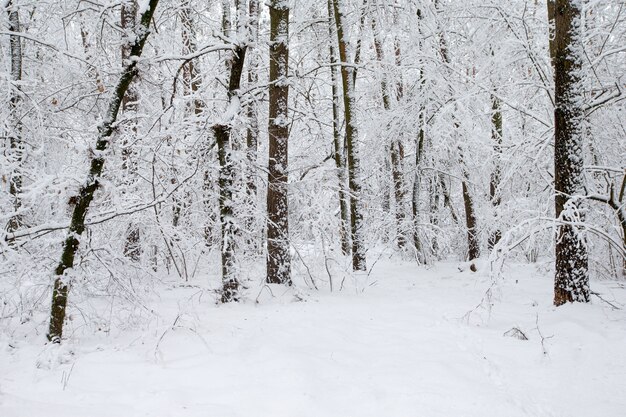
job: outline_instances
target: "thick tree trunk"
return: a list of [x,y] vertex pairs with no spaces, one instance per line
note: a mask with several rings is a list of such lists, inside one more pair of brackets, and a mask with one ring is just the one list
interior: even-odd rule
[[[500,106],[500,101],[497,97],[493,96],[491,97],[492,105],[492,130],[491,135],[493,143],[494,159],[494,166],[490,181],[490,200],[496,211],[499,206],[501,201],[499,188],[500,182],[500,174],[501,152],[503,128],[502,125],[502,114]],[[501,239],[501,232],[497,223],[497,216],[495,229],[491,231],[488,241],[488,245],[490,252]]]
[[268,128],[269,138],[268,182],[267,201],[267,283],[291,284],[291,263],[289,231],[288,182],[288,139],[289,133],[288,102],[289,86],[288,81],[289,41],[289,3],[281,0],[272,0],[270,7],[270,76],[269,99],[269,124]]
[[345,132],[349,189],[350,193],[350,218],[352,249],[352,265],[354,271],[366,271],[365,243],[363,237],[363,218],[361,196],[360,160],[358,153],[358,132],[356,124],[356,115],[355,85],[356,69],[348,64],[347,57],[347,39],[343,28],[345,20],[338,0],[334,0],[333,5],[339,49],[339,56],[342,64],[341,69],[346,132]]
[[588,302],[590,298],[587,245],[583,229],[580,225],[584,222],[584,215],[581,209],[581,197],[584,189],[582,127],[583,114],[580,75],[583,60],[579,55],[582,51],[582,41],[580,32],[581,18],[580,2],[572,0],[550,0],[548,4],[550,18],[554,23],[555,32],[550,43],[550,53],[554,69],[555,93],[555,152],[554,156],[555,170],[555,214],[560,223],[557,227],[554,296],[554,304],[558,306],[568,302]]
[[[22,100],[22,93],[20,83],[22,79],[22,55],[21,40],[18,35],[9,35],[11,72],[10,74],[11,84],[11,88],[9,102],[9,121],[8,126],[9,130],[8,134],[10,150],[9,157],[12,167],[9,180],[9,189],[13,202],[13,209],[15,213],[10,219],[7,225],[7,232],[15,232],[22,224],[22,217],[20,212],[22,205],[22,196],[23,174],[22,174],[24,155],[24,146],[22,136],[22,128],[19,114]],[[17,34],[21,31],[18,7],[13,1],[9,0],[6,7],[8,14],[9,31]]]
[[91,159],[89,172],[86,180],[80,188],[78,194],[73,200],[75,204],[73,210],[68,234],[64,244],[60,262],[55,270],[56,278],[54,284],[50,316],[50,323],[47,338],[54,343],[60,343],[62,337],[70,283],[66,279],[65,272],[74,267],[74,259],[80,242],[79,239],[85,228],[85,219],[96,190],[99,185],[98,181],[102,173],[105,160],[104,155],[109,145],[118,113],[125,95],[132,81],[137,74],[137,63],[150,32],[149,28],[158,0],[150,0],[147,9],[142,14],[135,32],[135,38],[130,51],[131,59],[126,61],[121,75],[109,101],[106,115],[103,122],[98,128],[98,136],[95,144],[94,153]]
[[341,101],[339,93],[339,77],[337,65],[339,61],[334,41],[336,26],[334,19],[332,0],[327,1],[329,25],[329,34],[331,41],[329,44],[329,51],[331,63],[332,112],[333,116],[333,139],[334,151],[333,155],[339,184],[338,193],[340,212],[340,236],[341,248],[343,255],[349,255],[351,250],[349,227],[350,222],[349,215],[349,206],[347,197],[347,190],[345,152],[344,141],[341,133],[340,124]]
[[[231,123],[242,110],[240,103],[239,93],[247,48],[247,43],[242,44],[235,44],[228,66],[230,70],[227,95],[228,99],[228,105],[225,111],[225,119],[222,123],[212,126],[217,145],[220,169],[219,178],[219,186],[220,196],[219,200],[221,235],[222,296],[220,300],[224,303],[239,300],[240,283],[237,276],[236,265],[236,240],[238,229],[235,219],[233,195],[234,179],[234,161],[232,156],[233,146],[231,132],[232,128]],[[242,12],[243,2],[238,4],[237,12],[238,32],[243,36],[243,27],[244,13]]]

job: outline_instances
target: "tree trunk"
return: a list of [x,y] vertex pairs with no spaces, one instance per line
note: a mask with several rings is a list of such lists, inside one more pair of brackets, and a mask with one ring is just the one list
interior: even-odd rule
[[[235,219],[233,195],[234,177],[234,161],[232,156],[233,148],[231,133],[232,128],[231,123],[241,111],[239,93],[244,66],[247,44],[234,44],[234,49],[228,64],[230,71],[227,95],[228,101],[225,120],[221,123],[213,126],[213,131],[217,144],[220,169],[219,178],[219,199],[221,234],[222,295],[220,300],[224,303],[238,300],[240,285],[235,266],[236,248],[236,239],[238,228]],[[243,3],[240,3],[237,11],[238,31],[242,35],[243,21],[244,15],[241,10]]]
[[268,182],[267,199],[267,282],[291,285],[291,258],[290,253],[289,230],[288,185],[288,138],[289,134],[288,101],[289,88],[288,79],[289,41],[289,3],[281,0],[272,0],[270,7],[270,52],[269,123],[268,129],[269,139]]
[[[404,155],[404,150],[401,138],[392,138],[389,148],[389,153],[391,164],[391,171],[395,203],[396,231],[396,243],[399,249],[403,249],[406,245],[406,238],[404,230],[405,215],[404,206],[405,190],[402,163]],[[384,73],[381,80],[381,87],[383,107],[386,111],[390,111],[392,106],[391,101],[391,97],[386,76]],[[382,43],[379,38],[375,20],[373,18],[372,23],[372,27],[374,34],[374,45],[377,59],[381,65],[384,61],[384,53]],[[400,54],[399,44],[394,44],[395,52],[396,64],[399,64]],[[402,84],[400,80],[396,85],[397,97],[401,97],[402,91]]]
[[[11,84],[9,104],[9,113],[8,134],[10,150],[9,159],[12,165],[9,181],[9,189],[13,202],[13,209],[15,213],[10,219],[6,228],[9,233],[17,230],[22,224],[22,216],[20,212],[22,205],[22,191],[23,177],[22,173],[24,156],[24,146],[22,138],[22,128],[20,118],[20,110],[22,98],[22,93],[20,83],[22,79],[22,55],[21,40],[18,35],[9,35],[11,70],[10,76]],[[8,14],[8,28],[10,32],[18,33],[21,31],[18,7],[13,1],[9,0],[6,7]]]
[[121,75],[110,99],[105,117],[98,129],[98,136],[95,144],[94,153],[91,158],[89,172],[86,180],[80,188],[77,196],[73,198],[75,204],[72,213],[71,221],[67,237],[64,243],[60,262],[55,270],[56,278],[54,284],[50,316],[50,323],[47,338],[54,343],[60,343],[62,337],[70,283],[66,280],[65,272],[73,268],[75,255],[80,243],[79,239],[85,228],[85,219],[96,190],[99,185],[98,180],[101,176],[105,160],[104,156],[110,142],[117,116],[128,88],[138,72],[137,63],[150,32],[149,28],[158,0],[150,0],[147,9],[142,13],[139,24],[136,29],[135,36],[130,52],[131,59],[126,61]]
[[[193,60],[191,60],[183,66],[183,72],[184,96],[192,96],[191,109],[195,116],[200,116],[204,108],[204,104],[201,99],[197,96],[202,80]],[[197,51],[196,40],[196,32],[193,17],[193,11],[190,0],[183,0],[181,7],[180,14],[182,30],[183,55],[192,54]]]
[[[257,169],[259,128],[258,123],[257,104],[255,100],[251,100],[247,106],[247,115],[248,125],[246,135],[246,156],[248,166],[246,176],[246,190],[251,211],[246,222],[250,238],[249,242],[256,251],[262,245],[258,238],[258,229],[256,221],[257,193],[257,185],[256,181]],[[248,29],[250,41],[252,45],[258,45],[259,19],[259,0],[250,0],[248,11]],[[247,80],[249,88],[252,88],[258,84],[259,60],[259,51],[255,49],[248,52],[248,63]]]
[[465,211],[466,219],[467,236],[468,244],[468,260],[471,261],[480,257],[480,248],[477,236],[476,225],[476,219],[473,207],[471,196],[469,192],[467,181],[465,179],[462,183],[462,191]]
[[[500,105],[500,101],[497,97],[493,96],[491,97],[492,105],[492,129],[491,136],[493,141],[494,161],[494,166],[490,181],[490,199],[495,211],[500,204],[501,200],[499,188],[500,182],[500,174],[501,152],[503,128],[502,125],[502,115]],[[501,240],[501,232],[499,228],[498,221],[496,215],[495,229],[491,231],[488,241],[488,247],[490,251]]]
[[425,142],[424,119],[424,113],[423,109],[420,109],[419,121],[420,126],[416,143],[415,160],[415,169],[411,202],[413,229],[413,246],[419,262],[425,263],[426,257],[424,253],[419,235],[419,217],[421,182],[421,169]]
[[582,51],[582,42],[580,30],[581,18],[580,2],[569,0],[550,0],[548,4],[550,20],[554,22],[554,35],[550,44],[550,53],[554,69],[555,93],[555,152],[554,156],[555,170],[555,214],[560,223],[557,227],[554,296],[554,304],[558,306],[568,302],[588,302],[590,298],[587,245],[583,229],[580,225],[584,222],[584,215],[581,209],[581,197],[584,189],[582,127],[583,112],[580,73],[582,66],[582,59],[579,55]]
[[349,254],[351,250],[350,243],[350,236],[348,228],[350,223],[349,214],[349,206],[347,197],[346,182],[346,174],[345,151],[344,143],[340,128],[340,104],[338,67],[339,59],[333,39],[335,36],[336,25],[334,22],[334,16],[332,0],[327,1],[329,25],[329,51],[331,63],[330,69],[331,73],[333,128],[333,139],[334,151],[333,155],[337,172],[339,186],[338,193],[340,212],[340,237],[342,254],[345,256]]
[[[425,263],[426,257],[424,253],[419,235],[419,229],[421,180],[421,170],[425,144],[425,104],[420,105],[419,122],[419,130],[416,142],[415,159],[415,169],[412,192],[411,205],[412,210],[413,236],[413,246],[417,257],[420,262]],[[418,33],[420,37],[419,46],[419,50],[422,51],[422,43],[421,39],[422,33],[421,26],[422,14],[421,9],[417,9],[417,15],[419,23]],[[424,71],[423,66],[420,69],[420,84],[423,88],[425,84]],[[437,248],[436,239],[433,242],[433,250]],[[432,222],[435,226],[436,218],[432,218],[433,212],[430,216],[435,222]]]
[[354,271],[366,271],[366,264],[365,249],[363,236],[363,217],[361,204],[361,194],[360,161],[358,153],[358,133],[355,114],[356,104],[354,86],[355,88],[356,69],[348,64],[347,57],[347,38],[343,29],[345,20],[338,0],[334,0],[333,5],[339,49],[339,56],[342,64],[341,69],[345,118],[345,132],[349,189],[350,193],[350,218],[352,249],[352,265]]
[[[137,167],[134,160],[134,153],[131,146],[135,141],[137,133],[137,122],[136,115],[138,108],[138,93],[132,82],[122,100],[122,112],[126,114],[130,124],[126,130],[122,144],[122,156],[123,162],[122,167],[124,179],[124,191],[129,192],[135,180]],[[132,40],[136,24],[138,6],[136,0],[131,0],[121,4],[121,27],[124,32],[124,40],[122,44],[121,50],[122,68],[131,56]],[[126,239],[124,247],[124,255],[136,263],[140,260],[141,254],[140,230],[138,225],[130,220],[126,234]]]

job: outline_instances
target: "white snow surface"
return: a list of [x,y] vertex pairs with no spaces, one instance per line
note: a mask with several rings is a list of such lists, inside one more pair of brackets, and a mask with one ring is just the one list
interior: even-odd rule
[[[147,329],[126,330],[115,335],[75,335],[63,346],[44,346],[41,333],[16,342],[5,334],[0,341],[0,417],[210,416],[215,417],[395,417],[515,416],[617,417],[626,415],[626,283],[614,281],[593,282],[592,289],[621,310],[615,309],[594,295],[592,303],[552,307],[552,279],[530,264],[510,267],[498,282],[489,310],[484,304],[468,315],[479,304],[491,282],[485,264],[478,273],[459,270],[454,262],[428,269],[406,262],[382,260],[374,268],[362,292],[347,284],[341,292],[292,290],[278,285],[263,291],[258,303],[255,299],[260,287],[250,288],[248,302],[216,306],[214,294],[199,287],[181,286],[173,281],[152,306],[162,317]],[[515,326],[530,339],[523,340],[503,335]]]

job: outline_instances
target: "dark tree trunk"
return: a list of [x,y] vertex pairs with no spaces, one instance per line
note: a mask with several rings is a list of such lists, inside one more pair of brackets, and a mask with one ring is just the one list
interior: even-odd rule
[[331,41],[329,44],[329,51],[331,63],[331,75],[333,126],[333,139],[334,151],[333,155],[339,184],[338,193],[340,212],[340,238],[342,254],[346,255],[350,254],[351,248],[350,241],[349,226],[350,222],[349,215],[349,206],[347,197],[347,193],[345,153],[344,143],[340,127],[340,106],[341,104],[339,92],[340,88],[338,84],[339,80],[338,67],[339,59],[334,41],[336,26],[334,19],[332,0],[327,1],[329,24],[329,34]]
[[268,174],[267,209],[268,218],[267,225],[267,283],[291,284],[291,262],[289,232],[288,183],[288,141],[289,133],[288,102],[289,86],[287,81],[288,73],[289,47],[289,3],[281,0],[272,0],[270,7],[270,76],[269,99],[269,151]]
[[[496,97],[492,95],[492,129],[491,136],[493,141],[494,161],[494,166],[490,181],[490,199],[492,204],[496,210],[500,204],[501,200],[499,188],[500,182],[500,174],[501,152],[503,128],[502,125],[502,114],[500,106],[500,100]],[[501,239],[501,232],[496,218],[496,225],[495,229],[491,231],[488,241],[488,245],[490,252]]]
[[[247,43],[243,44],[235,44],[231,57],[227,65],[230,71],[227,94],[228,100],[226,112],[228,119],[219,124],[213,126],[213,131],[217,144],[220,169],[219,178],[219,190],[220,196],[219,200],[221,235],[222,296],[220,300],[224,303],[239,300],[240,283],[237,276],[236,265],[236,241],[238,230],[234,209],[233,190],[235,175],[232,154],[234,146],[231,134],[232,128],[231,123],[236,117],[237,113],[241,112],[239,93],[247,48]],[[239,3],[237,9],[238,32],[243,35],[243,22],[245,15],[243,11],[243,3]],[[224,7],[228,6],[224,2]]]
[[[341,73],[343,92],[346,148],[347,156],[348,180],[350,192],[350,223],[352,246],[352,265],[354,271],[366,271],[365,243],[363,237],[363,218],[361,196],[360,160],[358,154],[358,133],[355,116],[356,105],[355,90],[356,69],[352,66],[342,64]],[[344,17],[338,0],[334,0],[333,5],[339,49],[339,56],[342,63],[347,63],[347,39],[344,29]],[[361,50],[357,44],[357,53]]]
[[468,260],[471,261],[480,257],[480,248],[476,232],[476,219],[473,207],[471,196],[468,188],[467,181],[463,180],[462,183],[462,189],[465,212],[467,233],[468,247]]
[[550,0],[548,4],[550,20],[554,22],[554,34],[550,43],[550,53],[554,69],[555,93],[555,152],[554,156],[555,170],[555,214],[560,223],[557,227],[554,296],[554,304],[558,306],[568,302],[588,302],[590,298],[587,245],[583,229],[579,225],[584,222],[584,215],[581,209],[581,198],[584,188],[582,119],[583,119],[581,82],[579,76],[582,66],[582,59],[578,54],[582,53],[580,2],[569,0]]
[[419,118],[420,127],[416,143],[415,162],[415,170],[411,202],[413,228],[412,232],[414,249],[420,262],[424,263],[426,260],[419,235],[420,202],[421,180],[421,172],[425,141],[424,120],[423,108],[421,110]]
[[132,81],[137,74],[137,63],[150,32],[149,28],[158,0],[150,0],[148,7],[141,16],[139,24],[135,33],[135,39],[130,51],[130,56],[134,58],[126,61],[123,71],[109,101],[106,115],[103,122],[98,128],[98,135],[95,145],[95,154],[91,157],[89,173],[86,180],[80,188],[77,196],[73,198],[74,204],[70,225],[67,237],[64,243],[60,262],[55,270],[56,278],[54,284],[50,316],[50,323],[47,338],[54,343],[60,343],[62,337],[70,283],[66,280],[65,272],[74,267],[74,258],[80,242],[79,239],[85,228],[85,219],[95,192],[98,187],[104,164],[104,151],[108,148],[118,113],[125,95]]

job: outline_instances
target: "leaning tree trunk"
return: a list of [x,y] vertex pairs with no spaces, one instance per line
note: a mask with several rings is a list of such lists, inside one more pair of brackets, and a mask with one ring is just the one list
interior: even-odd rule
[[333,5],[339,49],[339,56],[342,64],[341,69],[344,109],[346,150],[347,154],[348,181],[350,193],[350,219],[352,246],[352,265],[354,271],[366,271],[365,243],[363,237],[363,218],[361,196],[360,160],[358,153],[358,133],[355,114],[356,109],[355,86],[356,69],[347,62],[347,37],[344,31],[345,18],[339,4],[339,0],[334,0]]
[[[7,226],[7,232],[15,232],[22,224],[22,215],[19,213],[22,206],[22,189],[23,177],[22,173],[24,156],[24,147],[22,137],[22,130],[19,112],[22,99],[22,95],[20,83],[22,79],[22,55],[21,40],[19,35],[13,34],[9,36],[11,73],[10,74],[11,84],[9,103],[9,113],[8,134],[10,150],[9,152],[11,165],[12,165],[9,181],[9,189],[13,202],[13,207],[14,213],[10,219]],[[9,0],[6,6],[8,13],[8,28],[11,33],[19,33],[21,29],[20,24],[18,8],[14,2]]]
[[558,306],[568,302],[588,302],[590,298],[587,245],[583,229],[580,225],[584,222],[584,216],[580,206],[584,187],[583,164],[583,144],[582,123],[583,115],[580,73],[582,66],[581,15],[580,2],[572,0],[550,0],[548,4],[549,19],[554,22],[554,35],[550,43],[550,53],[554,69],[555,93],[555,149],[554,153],[555,173],[555,213],[559,223],[557,227],[554,293],[554,304]]
[[150,0],[148,6],[141,16],[135,32],[135,38],[131,48],[130,55],[131,59],[127,60],[117,84],[109,101],[105,117],[98,129],[98,133],[87,179],[80,188],[77,196],[72,199],[75,204],[73,208],[68,234],[64,244],[60,262],[55,270],[56,278],[54,284],[50,316],[50,323],[47,338],[54,343],[60,343],[62,336],[70,283],[64,273],[74,267],[74,260],[80,241],[79,239],[85,228],[85,219],[96,190],[99,186],[99,179],[102,173],[105,160],[104,156],[115,128],[115,124],[122,102],[130,84],[137,74],[138,70],[137,65],[150,32],[149,28],[158,0]]
[[[239,93],[244,64],[247,45],[243,44],[235,44],[228,66],[230,70],[228,89],[228,106],[225,112],[228,119],[213,126],[213,131],[217,144],[220,169],[219,176],[219,200],[221,235],[222,294],[221,301],[224,303],[239,300],[240,283],[236,271],[235,258],[237,227],[235,219],[233,196],[234,176],[234,166],[235,162],[232,157],[233,146],[231,138],[232,122],[241,110],[240,105]],[[241,32],[243,14],[238,12],[238,31]]]
[[269,138],[268,182],[267,199],[267,283],[291,284],[291,264],[289,234],[288,181],[288,141],[289,133],[288,104],[289,84],[287,79],[288,75],[289,45],[289,3],[281,0],[272,0],[270,7],[270,51],[269,124],[268,128]]
[[347,183],[346,178],[345,148],[340,126],[340,104],[339,87],[338,83],[339,79],[337,65],[339,61],[336,49],[335,44],[332,40],[335,35],[336,26],[334,23],[334,16],[332,0],[327,1],[329,25],[329,51],[331,63],[330,69],[331,73],[332,102],[333,124],[333,139],[334,151],[333,155],[339,184],[338,193],[340,212],[340,235],[341,247],[343,255],[350,255],[350,237],[348,228],[350,223],[349,214],[349,207],[346,187]]

